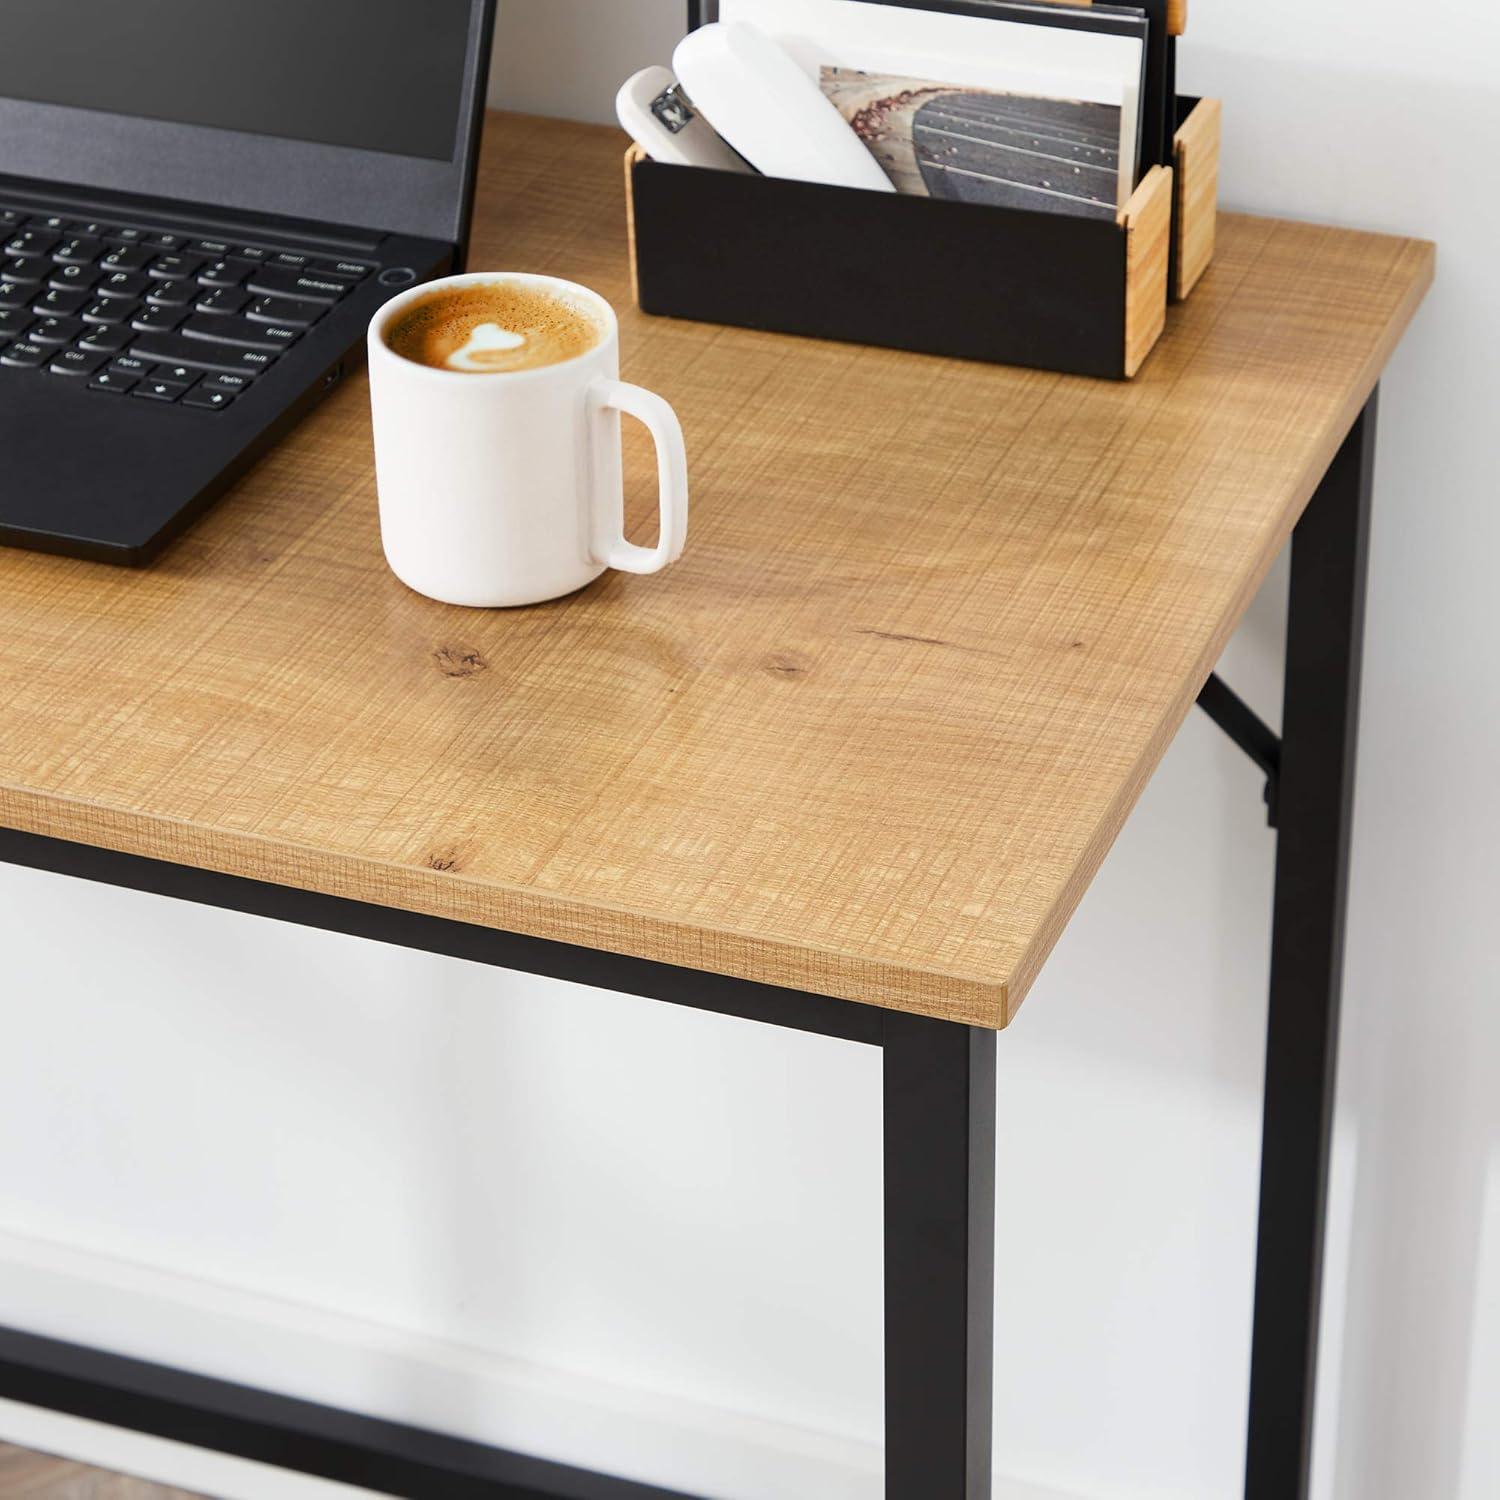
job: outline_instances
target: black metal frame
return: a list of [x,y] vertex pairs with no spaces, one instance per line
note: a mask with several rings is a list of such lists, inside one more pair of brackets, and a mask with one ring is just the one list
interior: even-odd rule
[[1306,1500],[1310,1482],[1327,1192],[1339,1038],[1378,400],[1376,395],[1354,426],[1297,529],[1293,543],[1279,807],[1246,1487],[1247,1500]]
[[1206,686],[1198,703],[1266,774],[1271,826],[1278,829],[1245,1492],[1247,1500],[1306,1500],[1310,1486],[1328,1181],[1337,1067],[1378,410],[1378,389],[1352,428],[1293,535],[1282,735],[1280,739],[1216,676]]
[[0,1330],[0,1396],[139,1432],[389,1494],[438,1500],[688,1500],[679,1494],[430,1432],[11,1330]]
[[[78,877],[881,1047],[884,1083],[886,1449],[888,1500],[988,1500],[991,1490],[996,1052],[995,1032],[199,870],[0,828],[0,860]],[[1322,1253],[1338,1027],[1376,408],[1374,397],[1341,449],[1294,536],[1283,742],[1250,725],[1223,690],[1208,689],[1206,706],[1275,774],[1279,826],[1246,1500],[1306,1500],[1310,1464]],[[416,1500],[686,1500],[665,1490],[23,1333],[0,1330],[0,1396]]]
[[1216,673],[1211,677],[1199,696],[1198,704],[1230,738],[1234,740],[1267,776],[1265,793],[1269,825],[1274,828],[1278,827],[1281,748],[1280,739]]

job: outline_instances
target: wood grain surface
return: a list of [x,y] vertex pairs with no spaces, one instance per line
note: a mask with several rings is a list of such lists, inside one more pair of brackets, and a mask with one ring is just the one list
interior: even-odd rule
[[1177,209],[1173,251],[1176,261],[1174,278],[1178,300],[1186,300],[1211,264],[1216,250],[1222,123],[1222,103],[1214,99],[1201,99],[1174,137]]
[[0,1443],[0,1500],[196,1500],[188,1492],[93,1468],[67,1460]]
[[[627,375],[675,402],[689,437],[696,506],[687,558],[660,579],[608,576],[574,599],[523,612],[472,613],[407,592],[385,569],[378,542],[366,385],[354,379],[152,570],[138,574],[20,552],[0,552],[0,821],[23,830],[986,1026],[1008,1023],[1366,398],[1433,276],[1431,245],[1302,224],[1225,218],[1217,261],[1133,385],[1099,382],[647,318],[630,308],[618,133],[597,127],[497,116],[484,154],[474,267],[552,272],[596,286],[622,310]],[[631,514],[654,511],[648,455],[631,437]]]
[[1158,166],[1151,169],[1119,216],[1126,233],[1126,312],[1124,334],[1124,370],[1127,377],[1136,376],[1164,330],[1167,312],[1173,201],[1173,171]]

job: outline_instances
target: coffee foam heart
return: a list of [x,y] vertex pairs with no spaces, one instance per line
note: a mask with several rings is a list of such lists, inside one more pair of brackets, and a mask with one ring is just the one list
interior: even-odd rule
[[541,368],[578,357],[601,342],[606,332],[597,314],[590,308],[530,284],[499,280],[438,289],[405,308],[386,332],[386,342],[395,353],[424,366],[464,374],[498,374]]
[[475,327],[467,343],[449,356],[446,362],[448,368],[465,373],[485,373],[505,364],[503,357],[525,346],[528,341],[525,335],[506,329],[495,323],[483,323]]

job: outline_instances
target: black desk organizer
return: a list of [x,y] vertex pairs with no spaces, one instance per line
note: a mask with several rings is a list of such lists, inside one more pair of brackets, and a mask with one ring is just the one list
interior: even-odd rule
[[[1189,263],[1182,254],[1188,209],[1201,225],[1212,137],[1212,184],[1217,184],[1217,104],[1178,99],[1179,136],[1159,153],[1118,222],[833,187],[656,163],[632,146],[626,160],[633,279],[639,306],[651,314],[1106,378],[1129,379],[1141,368],[1165,326],[1169,296],[1185,295],[1207,264],[1200,230]],[[1174,165],[1183,159],[1192,171],[1192,196],[1176,192]],[[1203,106],[1212,106],[1212,132],[1198,116]]]

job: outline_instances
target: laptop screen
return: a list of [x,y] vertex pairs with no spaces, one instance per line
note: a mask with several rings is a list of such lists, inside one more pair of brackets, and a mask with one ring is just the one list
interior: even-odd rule
[[456,156],[473,0],[128,0],[5,0],[0,9],[0,97],[447,162]]

